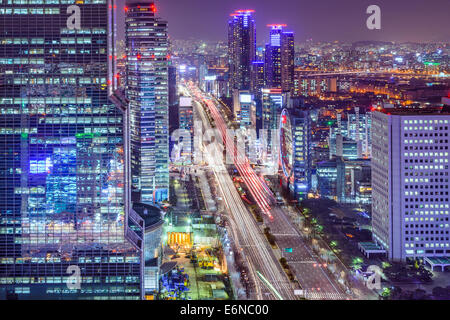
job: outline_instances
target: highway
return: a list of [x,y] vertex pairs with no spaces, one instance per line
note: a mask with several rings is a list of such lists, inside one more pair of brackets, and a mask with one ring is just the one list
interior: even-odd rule
[[273,219],[265,223],[270,227],[272,233],[276,238],[277,245],[283,250],[286,248],[292,248],[292,252],[289,253],[283,252],[283,255],[293,270],[302,287],[307,293],[308,299],[330,299],[337,300],[350,298],[344,291],[332,275],[329,274],[321,260],[305,242],[302,236],[298,230],[281,207],[276,206],[272,210]]
[[[297,278],[308,299],[347,299],[351,298],[343,290],[334,277],[330,275],[321,261],[308,246],[300,233],[290,220],[286,212],[280,207],[275,204],[274,197],[269,188],[261,178],[257,176],[252,167],[246,162],[246,157],[238,152],[236,156],[241,161],[235,161],[235,165],[253,197],[264,214],[265,224],[270,227],[271,233],[275,236],[277,245],[282,249],[292,248],[292,252],[283,254]],[[246,255],[248,257],[252,278],[255,279],[255,272],[260,271],[269,282],[273,284],[285,299],[295,298],[292,287],[290,290],[284,283],[288,280],[275,258],[273,252],[261,231],[240,197],[223,163],[220,151],[207,152],[209,158],[209,164],[215,162],[214,169],[220,188],[233,217],[233,233],[243,247],[248,249]],[[207,98],[195,88],[191,86],[192,96],[206,104],[214,120],[215,125],[222,133],[226,147],[232,146],[236,151],[234,140],[228,135],[223,117],[219,110],[220,104],[212,99]],[[205,113],[198,102],[196,107],[200,112]],[[282,278],[274,270],[281,271]],[[260,286],[257,291],[265,291]],[[203,114],[203,122],[207,121]],[[268,263],[269,259],[273,263]],[[261,294],[257,297],[261,299]]]
[[243,150],[237,147],[234,141],[234,135],[230,134],[229,129],[224,119],[223,115],[219,110],[212,98],[204,95],[195,87],[191,83],[190,88],[193,95],[199,101],[207,105],[216,126],[220,133],[227,152],[232,154],[234,164],[245,183],[248,187],[251,194],[264,214],[270,218],[272,218],[270,210],[271,210],[271,204],[275,202],[275,199],[271,191],[263,179],[258,176],[250,165],[248,159]]
[[[236,245],[240,249],[243,256],[247,263],[250,275],[255,284],[255,291],[252,298],[261,300],[266,299],[279,299],[279,297],[262,282],[258,276],[258,272],[261,273],[280,295],[284,299],[294,299],[298,298],[294,294],[294,289],[278,261],[273,251],[261,230],[243,202],[221,158],[215,155],[222,154],[215,143],[207,145],[203,145],[205,159],[208,164],[208,168],[213,170],[221,194],[228,210],[228,215],[229,230]],[[211,129],[203,108],[197,101],[194,101],[195,110],[202,120],[205,129]]]

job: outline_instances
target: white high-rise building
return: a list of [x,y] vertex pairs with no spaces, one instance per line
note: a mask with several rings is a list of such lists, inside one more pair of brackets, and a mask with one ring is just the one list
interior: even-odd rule
[[393,260],[405,260],[408,258],[450,257],[449,222],[449,181],[450,113],[441,113],[437,111],[394,109],[372,112],[372,223],[374,240],[387,250],[388,257]]
[[179,100],[179,146],[178,146],[180,154],[179,155],[179,161],[184,164],[191,164],[192,160],[194,144],[194,125],[193,106],[191,97],[186,97],[182,96]]

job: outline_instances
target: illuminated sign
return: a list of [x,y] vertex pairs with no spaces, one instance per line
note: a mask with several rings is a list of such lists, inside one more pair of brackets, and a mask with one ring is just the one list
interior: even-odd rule
[[252,101],[252,96],[249,94],[241,94],[240,97],[240,102],[243,103],[251,103]]
[[192,106],[192,98],[190,97],[180,97],[180,101],[179,103],[180,107],[185,107]]

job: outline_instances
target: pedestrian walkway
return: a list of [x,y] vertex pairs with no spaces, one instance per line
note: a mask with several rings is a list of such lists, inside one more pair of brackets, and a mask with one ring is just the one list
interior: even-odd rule
[[341,293],[331,292],[309,292],[309,291],[305,294],[305,298],[308,300],[349,300],[349,296],[345,294]]

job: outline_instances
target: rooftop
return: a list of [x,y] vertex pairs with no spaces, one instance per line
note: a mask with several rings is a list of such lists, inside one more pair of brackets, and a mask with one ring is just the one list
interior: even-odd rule
[[389,115],[412,116],[427,116],[446,115],[450,115],[450,111],[449,109],[444,107],[443,109],[442,107],[436,108],[401,108],[393,107],[395,108],[390,108],[374,109],[371,111],[376,111]]
[[163,222],[164,221],[160,218],[162,217],[162,212],[160,208],[156,206],[146,204],[142,203],[133,203],[133,210],[137,212],[142,219],[144,219],[146,229]]

